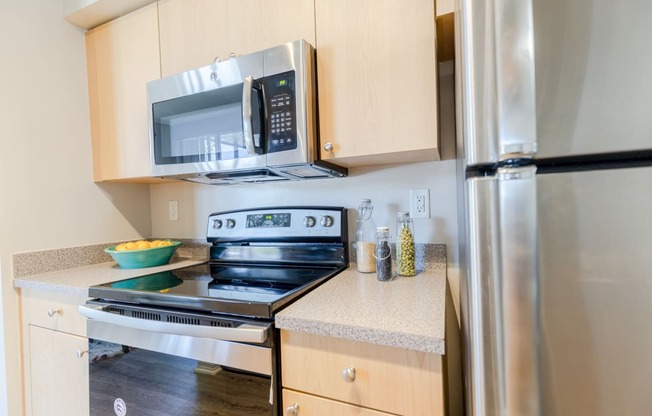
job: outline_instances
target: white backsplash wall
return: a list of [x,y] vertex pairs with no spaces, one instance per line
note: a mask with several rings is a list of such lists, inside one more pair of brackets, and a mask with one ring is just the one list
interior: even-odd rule
[[[449,161],[351,169],[348,178],[322,179],[308,181],[218,186],[202,185],[183,182],[151,186],[152,232],[154,237],[205,239],[208,215],[213,212],[244,208],[291,205],[320,205],[341,206],[349,208],[349,237],[352,241],[355,235],[356,209],[361,199],[370,197],[374,205],[373,217],[376,225],[387,225],[394,231],[397,211],[409,211],[409,189],[430,189],[431,219],[414,219],[416,243],[441,243],[447,245],[448,275],[456,305],[458,297],[458,253],[456,183],[455,177],[456,169],[454,159]],[[168,218],[169,201],[179,201],[179,220],[171,222]]]

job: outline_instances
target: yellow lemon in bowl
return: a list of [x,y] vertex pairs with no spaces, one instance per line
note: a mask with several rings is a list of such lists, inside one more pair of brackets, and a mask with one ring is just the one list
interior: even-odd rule
[[136,249],[140,249],[139,250],[143,249],[147,249],[151,248],[150,242],[141,240],[141,241],[136,242]]

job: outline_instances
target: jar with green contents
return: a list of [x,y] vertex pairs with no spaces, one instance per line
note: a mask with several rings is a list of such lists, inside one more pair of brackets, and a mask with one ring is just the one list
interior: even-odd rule
[[414,240],[413,223],[409,213],[403,212],[399,212],[397,218],[397,234],[396,251],[397,273],[400,276],[416,276],[415,259],[415,247]]

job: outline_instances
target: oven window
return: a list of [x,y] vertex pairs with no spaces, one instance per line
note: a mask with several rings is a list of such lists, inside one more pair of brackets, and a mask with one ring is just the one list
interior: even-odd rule
[[241,372],[185,358],[93,340],[90,343],[90,414],[100,416],[116,414],[150,416],[170,415],[181,416],[217,415],[224,416],[266,416],[273,415],[273,406],[269,403],[270,393],[270,377]]

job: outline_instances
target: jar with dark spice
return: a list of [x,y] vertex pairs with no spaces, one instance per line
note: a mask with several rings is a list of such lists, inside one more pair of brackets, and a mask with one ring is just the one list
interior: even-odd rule
[[379,226],[376,230],[376,254],[375,252],[377,279],[380,281],[386,281],[391,280],[392,276],[391,255],[391,251],[389,243],[389,227],[383,226]]
[[412,219],[408,212],[399,212],[397,218],[397,231],[396,251],[397,273],[400,276],[416,276],[415,259],[415,249]]

